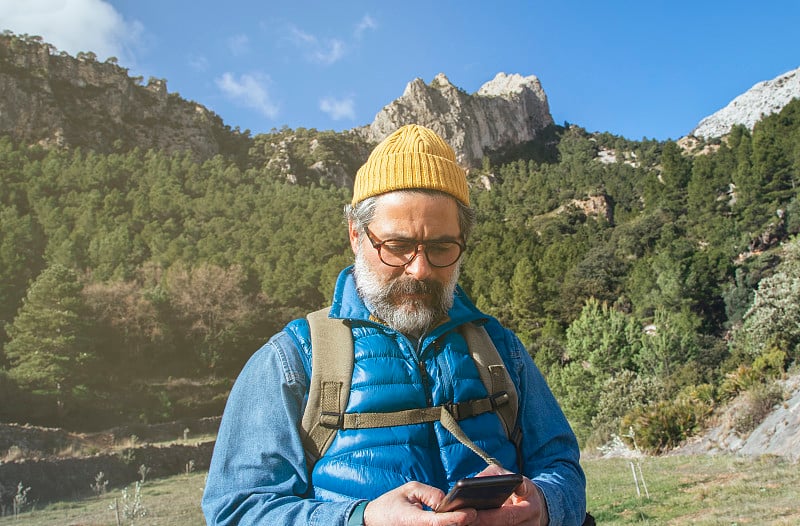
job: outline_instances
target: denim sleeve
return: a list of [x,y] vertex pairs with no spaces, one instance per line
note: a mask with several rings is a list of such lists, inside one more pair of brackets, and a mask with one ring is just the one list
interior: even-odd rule
[[207,525],[346,525],[348,518],[358,502],[325,502],[313,499],[313,491],[310,487],[303,449],[298,431],[304,407],[308,381],[295,341],[285,332],[280,332],[251,357],[237,379],[229,396],[218,433],[202,503]]
[[580,452],[577,440],[561,409],[546,383],[541,373],[520,341],[512,332],[506,330],[506,343],[515,371],[511,374],[517,378],[520,394],[519,420],[523,434],[522,449],[523,461],[523,471],[543,492],[547,505],[551,526],[579,526],[584,522],[586,506],[585,476],[579,462]]

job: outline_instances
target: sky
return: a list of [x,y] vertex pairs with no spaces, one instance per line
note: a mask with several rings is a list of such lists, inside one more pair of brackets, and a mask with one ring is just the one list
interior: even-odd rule
[[228,125],[257,134],[288,126],[340,131],[369,124],[383,107],[401,96],[407,84],[418,77],[429,84],[438,73],[444,73],[453,85],[471,94],[499,73],[537,76],[543,86],[554,122],[576,124],[591,132],[608,132],[631,139],[677,139],[687,134],[704,118],[756,84],[800,67],[800,1],[796,0],[590,1],[490,0],[320,1],[296,0],[0,0],[0,30],[39,36],[63,52],[93,51],[101,61],[113,56],[134,76],[166,78],[168,90],[210,108]]

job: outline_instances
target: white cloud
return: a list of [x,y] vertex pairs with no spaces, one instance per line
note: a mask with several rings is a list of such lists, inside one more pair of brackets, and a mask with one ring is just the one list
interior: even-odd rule
[[250,44],[248,36],[243,34],[238,34],[228,39],[228,47],[231,52],[234,56],[240,56],[245,54],[250,51]]
[[315,36],[305,32],[294,26],[289,27],[292,40],[297,46],[305,50],[307,59],[314,62],[330,65],[338,61],[344,56],[346,48],[345,43],[338,39],[328,39],[323,42]]
[[350,97],[343,99],[336,99],[332,97],[326,97],[322,99],[321,98],[319,106],[320,110],[327,114],[334,120],[348,119],[353,120],[355,119],[355,115],[354,100]]
[[198,72],[205,72],[208,68],[209,64],[208,60],[205,56],[201,55],[195,55],[193,54],[188,56],[188,63],[191,68]]
[[270,119],[275,118],[278,114],[278,106],[272,102],[267,87],[271,80],[263,74],[242,74],[237,80],[231,73],[227,72],[215,80],[217,86],[225,95],[236,103],[247,108],[253,109]]
[[95,53],[100,60],[113,56],[117,57],[122,65],[134,62],[133,48],[138,46],[143,30],[142,24],[137,21],[126,21],[107,0],[0,0],[0,29],[8,29],[18,34],[39,35],[46,42],[73,55],[81,51]]
[[367,30],[375,30],[378,26],[376,22],[369,14],[365,14],[357,25],[356,27],[355,34],[356,38],[360,39]]
[[316,45],[317,41],[316,37],[310,34],[304,32],[298,28],[294,26],[290,26],[290,32],[292,36],[296,43],[311,45]]
[[323,46],[316,49],[311,55],[315,61],[325,64],[332,64],[343,58],[345,51],[345,47],[344,43],[336,39],[332,39]]

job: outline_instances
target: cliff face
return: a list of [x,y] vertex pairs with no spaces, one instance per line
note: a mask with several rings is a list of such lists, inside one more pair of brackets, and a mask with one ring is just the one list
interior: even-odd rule
[[416,123],[429,127],[441,135],[454,148],[459,162],[465,166],[473,166],[480,163],[485,153],[532,140],[540,130],[553,123],[545,93],[535,76],[508,75],[500,73],[491,81],[485,84],[474,94],[470,95],[452,85],[445,75],[440,73],[429,86],[418,78],[408,84],[402,96],[383,108],[377,115],[373,123],[359,130],[369,142],[378,142],[402,125]]
[[7,133],[19,141],[47,146],[88,148],[101,152],[123,151],[138,147],[144,149],[154,148],[170,152],[189,150],[196,158],[205,159],[228,150],[241,150],[247,138],[225,126],[219,116],[202,106],[167,92],[166,81],[153,79],[143,86],[140,78],[130,78],[126,70],[112,61],[98,62],[92,53],[80,53],[77,58],[59,52],[41,40],[0,34],[0,133]]
[[[152,148],[167,152],[188,151],[197,159],[203,160],[218,154],[232,154],[244,158],[262,143],[225,125],[217,115],[201,105],[167,92],[166,80],[133,78],[112,59],[99,63],[93,53],[79,53],[76,57],[60,52],[37,37],[17,36],[7,33],[0,35],[0,134],[9,134],[17,141],[49,147],[84,148],[104,153]],[[296,148],[307,152],[294,161],[289,151],[287,163],[272,155],[293,149],[257,148],[252,164],[281,168],[273,170],[290,180],[326,178],[337,184],[349,184],[351,167],[360,165],[354,159],[369,151],[366,143],[377,143],[404,124],[417,123],[433,128],[452,145],[463,167],[479,166],[485,154],[533,140],[542,129],[553,123],[545,93],[536,77],[500,73],[471,95],[451,84],[444,74],[438,74],[429,86],[418,78],[408,84],[402,96],[382,109],[371,124],[343,133],[340,141],[326,137],[325,154],[343,161],[319,163],[312,143]]]
[[800,96],[800,67],[770,80],[757,83],[747,91],[733,99],[727,106],[702,120],[689,135],[707,138],[720,137],[729,133],[733,125],[741,124],[752,130],[753,126],[763,117],[778,112],[792,100]]

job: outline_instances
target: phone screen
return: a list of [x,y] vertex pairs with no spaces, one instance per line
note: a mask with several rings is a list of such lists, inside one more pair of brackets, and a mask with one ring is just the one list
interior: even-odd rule
[[458,481],[435,510],[437,512],[445,512],[463,508],[487,509],[499,507],[504,503],[514,490],[523,480],[523,476],[519,474],[506,474],[502,475],[465,478]]

